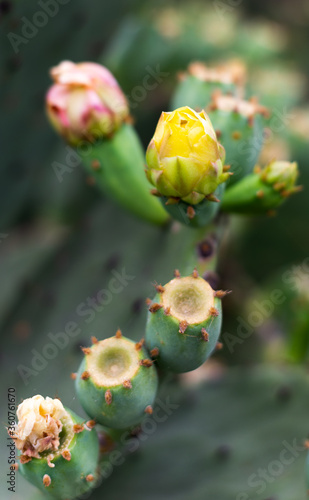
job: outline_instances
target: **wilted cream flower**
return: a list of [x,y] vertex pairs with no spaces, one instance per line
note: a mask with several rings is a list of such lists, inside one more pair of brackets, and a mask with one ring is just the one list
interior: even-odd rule
[[18,424],[15,429],[13,437],[16,447],[21,451],[23,455],[36,458],[40,458],[40,453],[46,450],[54,451],[58,449],[60,443],[59,439],[59,435],[62,429],[62,419],[67,417],[68,415],[60,400],[47,397],[46,399],[40,395],[36,395],[31,398],[25,399],[18,407],[17,412]]

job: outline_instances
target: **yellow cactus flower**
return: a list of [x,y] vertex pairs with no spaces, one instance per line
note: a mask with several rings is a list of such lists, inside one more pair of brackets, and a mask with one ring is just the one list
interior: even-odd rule
[[208,116],[204,111],[197,112],[188,107],[181,107],[172,112],[163,112],[156,127],[155,133],[148,147],[146,154],[147,169],[146,173],[149,180],[163,196],[179,198],[190,204],[197,204],[217,189],[218,185],[226,181],[230,174],[223,172],[223,163],[225,155],[224,149],[218,141],[215,132]]

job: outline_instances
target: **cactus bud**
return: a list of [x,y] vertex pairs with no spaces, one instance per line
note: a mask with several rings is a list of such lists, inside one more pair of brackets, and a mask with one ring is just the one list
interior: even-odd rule
[[156,128],[155,133],[148,147],[146,155],[147,167],[146,173],[149,180],[163,196],[180,198],[187,203],[196,204],[215,191],[220,184],[228,179],[229,174],[223,173],[222,159],[224,161],[224,150],[217,140],[216,134],[208,117],[204,111],[197,113],[189,107],[183,107],[172,112],[162,113]]
[[104,137],[113,134],[126,119],[129,114],[128,106],[124,95],[113,75],[104,67],[98,64],[88,62],[76,64],[70,61],[64,61],[57,66],[51,69],[50,73],[55,83],[48,92],[46,100],[48,116],[52,125],[67,141],[74,145],[85,139],[92,141],[100,136]]
[[[153,301],[163,306],[155,312],[149,311],[146,329],[146,346],[151,352],[155,351],[157,355],[156,361],[161,368],[178,373],[194,370],[207,360],[216,347],[220,333],[222,317],[220,298],[216,297],[212,288],[203,278],[194,275],[192,276],[175,278],[164,286],[164,292],[158,292]],[[170,314],[164,314],[167,309]]]
[[[144,167],[144,150],[133,127],[128,121],[129,112],[126,100],[117,82],[107,69],[97,64],[91,63],[85,63],[75,64],[69,61],[65,61],[50,71],[55,83],[47,93],[46,101],[47,113],[53,126],[69,143],[77,148],[76,155],[83,162],[89,176],[88,181],[90,185],[94,185],[109,197],[115,200],[126,209],[139,217],[156,224],[164,224],[168,218],[166,212],[161,205],[149,192],[150,186],[145,176]],[[63,171],[61,167],[59,172],[55,170],[57,177],[62,181]]]
[[276,190],[288,192],[294,189],[299,174],[298,170],[298,166],[296,162],[280,161],[272,161],[263,170],[260,175],[261,179],[268,184],[273,185]]
[[273,161],[263,168],[256,167],[254,173],[245,177],[239,182],[226,190],[221,207],[224,211],[233,213],[256,214],[260,214],[265,213],[274,209],[281,205],[286,198],[300,190],[302,186],[295,186],[299,174],[297,162]]
[[[76,415],[70,410],[66,409],[58,399],[44,398],[40,394],[23,401],[19,406],[17,412],[18,423],[13,434],[13,438],[17,448],[20,452],[20,471],[24,477],[46,494],[48,498],[53,498],[63,500],[76,498],[88,491],[91,487],[85,479],[87,475],[92,474],[95,478],[99,455],[99,441],[95,430],[84,430],[82,419]],[[84,432],[75,433],[75,425],[83,428]]]
[[[208,197],[215,193],[219,186],[229,178],[230,174],[223,171],[224,149],[218,141],[215,132],[209,119],[205,112],[198,113],[188,107],[183,107],[171,112],[163,112],[156,127],[155,133],[148,147],[146,154],[147,167],[146,172],[148,179],[157,189],[159,193],[163,198],[162,202],[169,213],[182,222],[189,223],[193,218],[195,223],[198,219],[195,218],[197,205],[206,201],[206,209],[210,205]],[[199,205],[198,210],[204,209],[204,205]],[[204,220],[200,223],[195,225],[204,225]]]
[[[121,429],[138,424],[144,417],[146,408],[153,405],[157,391],[158,379],[156,370],[141,343],[137,346],[133,341],[119,335],[98,342],[91,347],[91,352],[84,357],[78,372],[76,380],[76,389],[78,397],[83,407],[89,416],[104,426]],[[85,380],[82,375],[86,370],[90,377]]]

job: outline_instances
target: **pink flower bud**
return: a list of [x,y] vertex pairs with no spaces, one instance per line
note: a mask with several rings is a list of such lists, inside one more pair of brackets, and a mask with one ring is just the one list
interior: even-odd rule
[[64,61],[57,66],[51,69],[50,73],[55,83],[51,87],[48,92],[46,98],[47,113],[51,123],[57,131],[69,142],[76,145],[82,140],[92,141],[113,134],[127,118],[129,114],[128,104],[122,91],[112,74],[104,67],[98,64],[89,62],[76,64],[70,61]]

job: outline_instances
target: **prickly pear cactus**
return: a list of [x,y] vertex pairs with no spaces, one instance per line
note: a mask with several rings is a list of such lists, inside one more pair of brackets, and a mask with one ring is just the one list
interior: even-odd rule
[[[128,19],[118,19],[123,2],[107,7],[97,0],[90,11],[78,0],[65,13],[52,20],[30,40],[6,45],[3,52],[6,115],[2,156],[10,159],[1,170],[0,269],[3,287],[0,296],[0,324],[3,329],[0,370],[4,402],[8,384],[16,389],[16,403],[37,393],[63,399],[74,422],[74,438],[52,464],[51,458],[20,462],[20,470],[42,493],[18,475],[15,500],[76,497],[71,485],[82,486],[91,499],[120,498],[125,488],[136,499],[172,497],[176,499],[301,500],[306,492],[304,465],[306,453],[304,443],[308,428],[307,377],[303,369],[280,368],[283,357],[249,352],[252,339],[245,340],[244,356],[246,367],[227,368],[227,364],[237,364],[238,358],[220,351],[194,374],[177,374],[198,367],[218,348],[230,349],[220,341],[221,298],[227,301],[224,328],[235,311],[245,315],[244,305],[253,285],[246,272],[260,280],[273,270],[273,259],[295,258],[295,244],[304,257],[306,235],[303,230],[307,196],[284,211],[285,223],[234,221],[230,233],[222,239],[227,219],[222,212],[259,214],[278,206],[299,187],[274,179],[266,183],[259,170],[250,174],[263,144],[276,128],[257,101],[244,99],[257,94],[284,127],[277,138],[292,154],[284,159],[307,163],[306,128],[297,120],[290,133],[278,109],[286,105],[301,106],[305,93],[302,78],[285,68],[284,51],[288,33],[266,22],[244,23],[238,9],[220,19],[215,5],[201,9],[200,3],[161,7],[152,1],[153,11],[133,6]],[[190,193],[168,193],[159,200],[150,195],[144,171],[143,149],[134,136],[132,119],[127,116],[126,129],[104,129],[109,139],[82,156],[87,168],[87,178],[81,168],[82,158],[68,166],[75,153],[52,136],[43,114],[43,95],[48,85],[46,71],[65,56],[75,60],[101,60],[118,78],[133,112],[141,138],[148,144],[160,111],[185,106],[208,109],[220,147],[207,167],[221,178],[211,189],[197,191],[198,182],[193,178]],[[280,344],[295,362],[304,361],[308,348],[307,294],[303,291],[289,297],[289,305],[276,315],[289,329]],[[191,279],[207,288],[208,314],[200,318],[180,314],[168,293],[168,283]],[[33,19],[32,5],[1,2],[1,20],[7,32],[20,29],[24,14]],[[219,73],[194,60],[226,58],[236,53],[246,61],[250,71],[245,75],[243,62],[223,63]],[[219,265],[222,276],[237,287],[235,303],[224,298],[216,271],[219,252],[227,258]],[[96,376],[102,364],[100,346],[113,343],[105,379]],[[105,198],[113,190],[113,198],[129,210],[161,226],[156,228],[137,220]],[[7,499],[7,470],[0,468],[0,496]],[[98,442],[87,412],[99,422],[100,460],[98,469]],[[139,171],[137,178],[126,168],[131,155],[138,159]],[[178,161],[172,162],[172,180],[184,184]],[[248,360],[251,354],[258,363],[272,358],[273,366],[249,367]],[[121,353],[120,342],[131,343],[131,359]],[[178,86],[171,102],[172,79],[180,69]],[[268,261],[257,267],[264,249],[266,233]],[[116,385],[106,379],[121,367]],[[1,434],[2,449],[7,450],[7,433]],[[3,404],[0,419],[6,423],[7,411]],[[128,144],[115,152],[112,143]],[[250,79],[248,94],[243,90],[246,78]],[[233,105],[221,106],[222,96]],[[261,340],[259,335],[253,330],[253,342]],[[107,424],[117,428],[112,432],[103,427]],[[166,367],[177,375],[162,373]],[[156,400],[158,378],[162,383]],[[69,37],[73,27],[79,36]],[[97,349],[98,358],[88,361]],[[255,69],[257,61],[266,67]],[[18,149],[11,136],[18,137]],[[306,173],[300,182],[308,183]],[[280,66],[273,60],[280,55]],[[224,165],[222,144],[227,158]],[[35,223],[43,217],[44,225]]]

